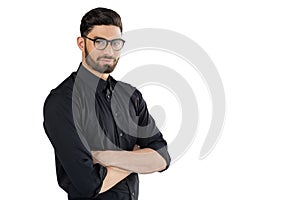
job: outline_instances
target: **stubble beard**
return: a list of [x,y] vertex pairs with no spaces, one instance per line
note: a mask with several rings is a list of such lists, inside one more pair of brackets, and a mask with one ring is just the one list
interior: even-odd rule
[[[86,57],[85,58],[85,62],[94,70],[101,73],[109,73],[113,72],[119,60],[119,58],[115,58],[107,56],[102,56],[97,58],[96,60],[91,57],[90,54],[86,48],[85,49],[85,53]],[[99,63],[99,62],[101,58],[113,59],[113,64],[105,64],[103,65]]]

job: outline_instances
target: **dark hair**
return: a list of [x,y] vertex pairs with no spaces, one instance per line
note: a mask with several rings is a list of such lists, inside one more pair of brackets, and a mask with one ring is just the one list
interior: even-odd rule
[[118,13],[110,9],[99,7],[94,9],[93,9],[86,13],[82,18],[80,26],[80,30],[81,36],[85,36],[92,30],[95,25],[113,25],[119,27],[122,33],[123,26],[122,28],[122,23],[121,18]]

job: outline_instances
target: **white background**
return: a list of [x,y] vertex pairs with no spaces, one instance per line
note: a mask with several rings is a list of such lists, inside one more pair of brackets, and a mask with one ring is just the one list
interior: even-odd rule
[[[191,147],[184,156],[172,165],[166,172],[140,176],[140,200],[155,199],[201,199],[210,200],[229,199],[233,200],[248,199],[300,199],[300,167],[299,156],[300,148],[299,125],[300,113],[299,72],[300,32],[299,24],[300,15],[298,2],[290,0],[257,0],[247,1],[243,0],[177,1],[156,0],[144,1],[133,0],[129,1],[115,0],[91,1],[19,1],[1,2],[0,10],[1,30],[1,68],[0,89],[1,93],[0,106],[1,115],[0,166],[1,199],[67,199],[66,193],[58,187],[56,180],[53,149],[44,132],[42,125],[42,107],[47,94],[72,72],[76,70],[81,58],[80,52],[76,45],[76,38],[79,34],[79,26],[82,15],[92,8],[100,6],[112,8],[122,16],[125,31],[142,28],[163,28],[181,33],[198,43],[208,54],[216,65],[224,85],[226,97],[226,118],[221,138],[212,153],[202,161],[198,159],[202,142],[209,125],[210,109],[209,94],[204,92],[199,101],[199,109],[201,116],[198,135]],[[164,135],[170,143],[173,136],[166,124]],[[151,97],[156,94],[150,89],[144,88],[145,95],[151,103]],[[202,79],[192,79],[201,85],[202,91],[206,90]],[[173,114],[166,110],[169,121],[178,119]],[[155,63],[169,63],[157,55]],[[120,72],[116,72],[115,77],[121,78]]]

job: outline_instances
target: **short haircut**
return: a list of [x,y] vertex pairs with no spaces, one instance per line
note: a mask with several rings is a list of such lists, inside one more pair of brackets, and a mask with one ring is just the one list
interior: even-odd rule
[[88,35],[88,33],[92,30],[95,25],[113,25],[119,27],[121,32],[123,30],[121,18],[118,13],[110,9],[99,7],[97,8],[95,8],[86,13],[82,18],[80,26],[80,32],[82,37]]

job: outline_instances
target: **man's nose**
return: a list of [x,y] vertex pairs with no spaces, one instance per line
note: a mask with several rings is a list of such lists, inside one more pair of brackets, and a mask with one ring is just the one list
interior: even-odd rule
[[108,44],[104,50],[103,48],[103,53],[107,54],[108,55],[113,55],[114,54],[114,50],[112,48],[111,43],[108,43]]

